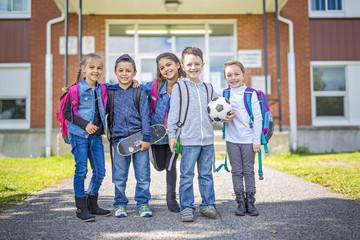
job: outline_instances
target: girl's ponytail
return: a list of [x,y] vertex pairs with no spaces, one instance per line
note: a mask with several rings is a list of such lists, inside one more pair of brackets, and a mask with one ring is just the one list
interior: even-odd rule
[[77,81],[73,84],[76,84],[81,81],[81,67],[80,67],[77,73],[76,80]]

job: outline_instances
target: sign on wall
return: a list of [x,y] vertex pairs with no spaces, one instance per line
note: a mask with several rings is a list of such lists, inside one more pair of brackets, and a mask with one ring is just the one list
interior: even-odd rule
[[[77,54],[77,50],[78,46],[77,37],[75,36],[69,36],[68,39],[68,53],[69,55],[73,55]],[[65,55],[65,36],[61,36],[59,40],[59,52],[61,55]]]
[[262,55],[261,50],[238,50],[238,60],[243,64],[245,68],[261,68],[262,66]]
[[[266,95],[266,90],[265,85],[266,87],[265,80],[265,76],[263,75],[259,75],[261,76],[254,75],[256,76],[251,76],[251,88],[252,88],[263,91]],[[268,75],[266,80],[267,84],[267,94],[270,95],[271,93],[271,77],[272,76]]]
[[87,54],[96,52],[95,51],[95,37],[93,36],[83,36],[82,39],[82,54]]

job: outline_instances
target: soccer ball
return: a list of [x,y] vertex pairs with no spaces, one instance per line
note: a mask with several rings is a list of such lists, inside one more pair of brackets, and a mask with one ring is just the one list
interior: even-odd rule
[[217,97],[210,101],[207,107],[207,110],[211,121],[220,122],[229,114],[231,110],[231,106],[229,100],[223,97]]

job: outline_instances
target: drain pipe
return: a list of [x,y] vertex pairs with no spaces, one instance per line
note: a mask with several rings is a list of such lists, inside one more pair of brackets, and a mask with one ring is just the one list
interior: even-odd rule
[[295,152],[297,149],[297,120],[296,97],[296,83],[295,64],[294,41],[294,37],[293,22],[290,20],[282,17],[278,14],[279,21],[286,23],[289,27],[289,41],[288,64],[288,82],[289,98],[290,132],[290,145],[291,151]]
[[52,106],[53,100],[52,102],[53,94],[53,56],[51,53],[51,25],[63,21],[65,18],[65,14],[64,13],[58,18],[52,19],[47,22],[46,29],[46,45],[45,68],[46,96],[45,100],[46,104],[45,121],[45,156],[49,158],[51,154],[52,132],[52,114],[53,110]]

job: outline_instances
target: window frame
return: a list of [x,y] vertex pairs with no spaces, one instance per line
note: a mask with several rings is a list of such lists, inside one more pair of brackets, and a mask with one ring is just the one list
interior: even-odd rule
[[0,96],[0,100],[7,99],[5,100],[20,99],[25,99],[26,103],[25,108],[26,106],[25,113],[25,119],[9,119],[1,120],[0,118],[0,130],[4,130],[5,129],[9,130],[18,129],[30,129],[30,110],[31,104],[30,106],[31,96],[31,64],[29,63],[15,63],[13,64],[0,64],[0,68],[14,68],[12,69],[21,68],[26,68],[28,72],[27,77],[28,75],[28,84],[27,95],[11,95],[11,94],[4,96]]
[[[13,18],[20,19],[26,19],[31,18],[31,0],[26,0],[28,3],[28,10],[26,11],[0,11],[0,19],[15,19]],[[11,0],[12,3],[15,0]]]
[[327,4],[328,0],[325,0],[325,10],[312,10],[311,7],[311,1],[313,0],[308,0],[308,3],[309,17],[314,18],[326,18],[341,17],[345,17],[345,0],[341,0],[342,10],[328,10]]
[[[312,118],[312,122],[313,126],[339,126],[348,125],[350,121],[349,114],[349,92],[348,85],[349,87],[348,70],[348,66],[345,62],[331,61],[313,61],[310,63],[311,91],[311,100]],[[313,67],[344,67],[345,73],[345,91],[314,91],[313,86],[314,82],[313,77]],[[344,116],[316,116],[316,97],[337,97],[340,96],[344,97]]]

